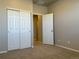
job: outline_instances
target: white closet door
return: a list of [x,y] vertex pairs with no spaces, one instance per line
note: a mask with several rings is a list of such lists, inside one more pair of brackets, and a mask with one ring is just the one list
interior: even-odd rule
[[31,37],[31,19],[30,12],[22,11],[20,11],[20,19],[21,17],[20,22],[20,33],[21,45],[21,49],[26,48],[28,48],[32,46],[31,44],[32,44],[31,40],[32,42]]
[[54,44],[53,35],[53,14],[45,14],[47,15],[43,15],[43,23],[42,21],[43,27],[43,44],[48,44],[53,45]]
[[8,11],[8,50],[12,50],[19,49],[19,11],[9,10]]

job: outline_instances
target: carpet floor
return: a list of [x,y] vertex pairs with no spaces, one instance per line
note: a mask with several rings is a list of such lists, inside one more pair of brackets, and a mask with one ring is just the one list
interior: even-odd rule
[[0,59],[79,59],[79,53],[78,53],[68,50],[54,46],[44,45],[37,45],[39,46],[35,46],[34,48],[23,49],[21,50],[11,51],[5,54],[1,54],[0,57]]

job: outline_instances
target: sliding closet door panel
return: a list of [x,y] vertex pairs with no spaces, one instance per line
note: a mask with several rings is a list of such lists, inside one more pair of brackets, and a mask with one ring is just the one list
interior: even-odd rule
[[31,42],[32,44],[31,39],[31,17],[30,19],[31,15],[30,17],[30,12],[22,11],[20,13],[20,18],[21,16],[20,21],[20,32],[21,44],[21,48],[27,48],[31,47]]
[[9,10],[8,11],[8,50],[12,50],[19,49],[19,11]]

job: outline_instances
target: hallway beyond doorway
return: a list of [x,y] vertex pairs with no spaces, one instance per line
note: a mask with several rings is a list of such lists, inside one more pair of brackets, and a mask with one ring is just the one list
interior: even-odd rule
[[42,44],[42,16],[40,15],[33,15],[33,23],[34,27],[33,25],[34,31],[34,41],[33,39],[34,42],[35,47],[37,44],[37,46],[41,44]]

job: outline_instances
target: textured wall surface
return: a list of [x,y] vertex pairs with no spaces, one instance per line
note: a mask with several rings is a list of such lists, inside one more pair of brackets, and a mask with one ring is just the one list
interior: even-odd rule
[[42,15],[47,13],[48,11],[47,7],[34,4],[33,7],[33,13],[35,14]]

